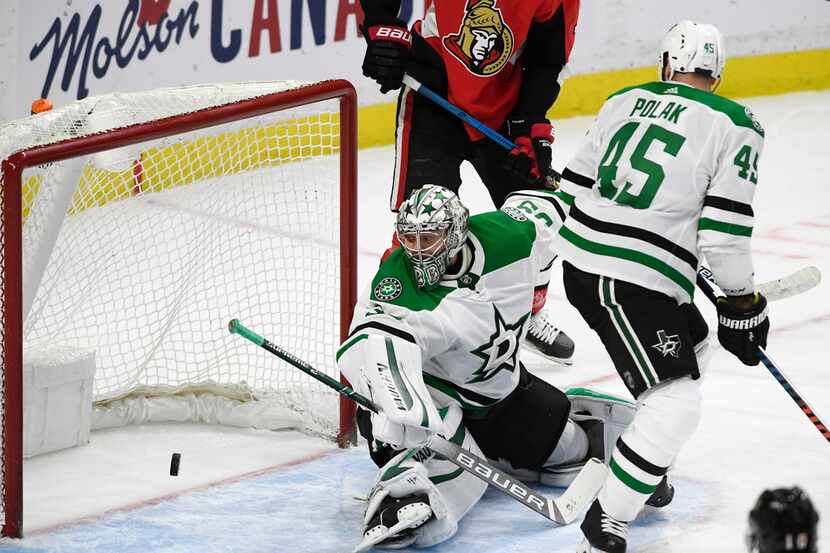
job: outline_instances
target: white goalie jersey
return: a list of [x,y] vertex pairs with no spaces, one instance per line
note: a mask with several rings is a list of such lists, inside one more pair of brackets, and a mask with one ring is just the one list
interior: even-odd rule
[[403,251],[399,248],[383,261],[369,288],[362,295],[355,309],[350,335],[337,352],[338,365],[347,378],[355,374],[362,359],[358,353],[367,334],[377,334],[418,345],[424,382],[437,408],[456,402],[465,411],[485,410],[511,393],[519,381],[520,345],[529,325],[535,285],[547,284],[549,270],[556,256],[552,244],[565,216],[566,206],[552,191],[517,192],[508,198],[501,210],[470,216],[468,238],[461,252],[461,269],[455,274],[446,274],[437,286],[427,289],[417,287]]
[[758,178],[758,163],[763,147],[764,131],[749,109],[723,97],[676,82],[654,82],[621,90],[607,99],[576,156],[563,173],[562,189],[572,205],[555,247],[564,259],[586,272],[612,277],[665,293],[683,304],[692,301],[701,251],[705,256],[720,288],[729,295],[743,295],[754,291],[750,240],[753,224],[752,202]]

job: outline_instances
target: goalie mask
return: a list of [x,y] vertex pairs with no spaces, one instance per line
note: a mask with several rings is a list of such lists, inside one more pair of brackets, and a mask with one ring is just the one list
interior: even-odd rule
[[437,284],[445,273],[450,261],[460,250],[466,238],[469,212],[452,191],[438,185],[426,185],[414,191],[399,207],[396,223],[396,232],[399,240],[410,263],[417,285],[422,288],[429,288]]

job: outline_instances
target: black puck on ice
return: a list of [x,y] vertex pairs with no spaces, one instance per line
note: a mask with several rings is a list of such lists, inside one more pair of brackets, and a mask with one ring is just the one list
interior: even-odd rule
[[170,469],[170,476],[178,476],[181,454],[179,453],[173,453],[171,458]]

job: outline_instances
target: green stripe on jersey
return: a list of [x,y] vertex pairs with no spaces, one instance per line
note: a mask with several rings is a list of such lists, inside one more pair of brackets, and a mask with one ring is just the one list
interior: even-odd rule
[[560,235],[575,246],[588,252],[599,255],[613,257],[641,264],[658,272],[674,282],[688,294],[691,300],[694,294],[694,283],[679,271],[663,261],[652,256],[638,251],[616,246],[612,246],[591,241],[580,236],[564,225],[560,230]]
[[484,250],[484,266],[481,274],[487,274],[525,258],[529,257],[536,237],[536,224],[529,220],[517,221],[504,212],[500,211],[493,211],[473,216],[469,220],[469,230],[480,242]]
[[644,90],[651,93],[661,95],[677,96],[703,104],[713,110],[727,115],[734,125],[751,129],[763,137],[764,133],[763,127],[756,120],[749,109],[738,103],[722,96],[675,82],[650,82],[621,89],[608,97],[610,99],[633,90]]
[[561,190],[557,190],[554,194],[560,198],[563,202],[569,206],[572,206],[574,201],[574,196],[565,192]]
[[707,218],[700,218],[698,228],[700,230],[712,230],[733,235],[750,237],[752,233],[753,228],[747,226],[739,225],[732,223],[723,222]]

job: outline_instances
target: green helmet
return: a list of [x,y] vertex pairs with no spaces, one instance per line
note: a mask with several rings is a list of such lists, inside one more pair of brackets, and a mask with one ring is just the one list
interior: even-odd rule
[[423,288],[428,288],[437,284],[445,273],[449,262],[460,250],[467,236],[469,211],[460,201],[456,194],[446,188],[435,185],[425,185],[415,191],[400,205],[396,221],[396,231],[398,238],[411,265],[417,285]]

